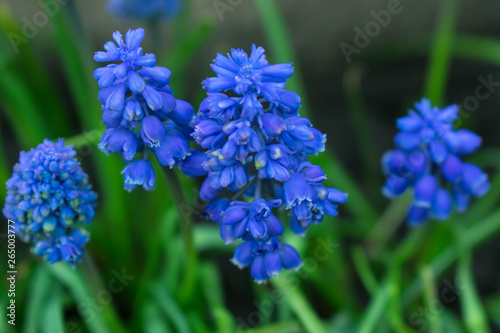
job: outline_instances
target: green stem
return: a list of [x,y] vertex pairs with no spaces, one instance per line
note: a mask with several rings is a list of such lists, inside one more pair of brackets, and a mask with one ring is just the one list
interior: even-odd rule
[[172,169],[162,168],[164,172],[166,179],[179,215],[179,222],[184,241],[184,248],[186,256],[183,283],[181,287],[178,291],[178,296],[181,301],[188,301],[193,295],[196,274],[197,254],[194,246],[193,235],[193,213],[191,205],[188,205],[179,179],[176,171]]

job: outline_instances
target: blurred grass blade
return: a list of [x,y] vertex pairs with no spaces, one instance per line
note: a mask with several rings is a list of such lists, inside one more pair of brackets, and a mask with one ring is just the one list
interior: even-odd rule
[[100,112],[101,108],[97,99],[97,86],[93,80],[92,74],[93,72],[90,68],[90,61],[93,53],[88,50],[83,49],[82,44],[69,23],[68,25],[68,19],[63,11],[52,19],[54,30],[54,36],[56,40],[56,44],[65,73],[69,84],[70,92],[75,102],[78,113],[86,129],[92,129],[96,127],[100,124]]
[[378,286],[378,283],[374,274],[370,267],[368,260],[364,251],[361,247],[356,247],[352,249],[351,254],[353,261],[354,265],[361,280],[363,284],[366,289],[370,294],[374,294],[377,290]]
[[460,296],[460,301],[464,320],[469,332],[474,333],[486,333],[490,332],[488,325],[487,317],[479,295],[478,294],[475,285],[472,272],[471,261],[471,257],[469,253],[460,259],[458,267],[458,277],[462,293]]
[[375,142],[370,126],[370,122],[365,103],[361,84],[363,73],[363,67],[354,64],[346,68],[343,79],[343,89],[346,96],[346,100],[354,138],[356,142],[362,164],[363,164],[364,180],[367,184],[366,188],[379,192],[376,179],[380,172],[378,159],[376,155]]
[[190,60],[194,57],[215,28],[214,22],[210,19],[203,19],[198,25],[193,32],[181,39],[179,39],[173,50],[167,55],[161,65],[171,69],[174,74],[170,82],[170,85],[175,94],[176,98],[185,99],[188,97],[186,93],[187,88],[185,85],[188,80],[182,79],[187,77],[186,71]]
[[449,70],[450,61],[452,53],[452,47],[454,40],[454,32],[458,8],[459,0],[444,0],[441,14],[439,18],[438,28],[436,30],[430,58],[430,63],[428,70],[424,95],[425,97],[429,98],[434,105],[443,106],[444,98],[444,93]]
[[235,330],[233,317],[224,305],[224,297],[221,282],[216,268],[213,264],[205,263],[200,270],[200,280],[202,281],[204,293],[217,328],[217,332],[232,332]]
[[210,250],[215,250],[223,252],[233,252],[233,247],[227,245],[221,240],[220,233],[220,228],[216,225],[201,224],[194,226],[193,235],[193,240],[196,248],[198,252]]
[[188,321],[183,313],[170,294],[167,290],[164,283],[155,282],[150,285],[150,293],[153,298],[163,312],[170,320],[176,328],[176,332],[181,333],[187,333],[191,332],[189,326]]
[[364,333],[377,332],[378,323],[386,311],[389,303],[391,292],[392,282],[389,278],[377,291],[375,295],[372,299],[360,323],[358,331],[360,333]]
[[301,291],[298,285],[293,285],[287,279],[290,275],[285,276],[283,273],[278,276],[271,279],[272,284],[280,290],[294,312],[308,332],[321,333],[326,333],[325,327],[313,308],[312,308],[307,299]]
[[282,322],[257,328],[245,330],[244,333],[299,333],[303,333],[307,332],[299,322],[295,321],[285,321],[287,322]]
[[424,298],[426,303],[426,307],[431,311],[430,315],[433,316],[433,320],[429,320],[429,333],[448,333],[443,331],[444,326],[442,322],[442,318],[439,314],[435,309],[435,302],[440,301],[439,298],[440,297],[437,293],[437,287],[435,281],[435,277],[432,270],[427,266],[421,269],[421,276],[425,286],[424,291]]
[[10,125],[14,130],[17,138],[24,149],[32,148],[42,142],[44,138],[50,138],[51,134],[48,127],[44,125],[45,123],[33,98],[34,94],[26,84],[25,80],[18,75],[7,68],[2,69],[2,78],[0,81],[0,98],[5,106],[3,109],[6,117],[9,121]]
[[61,289],[59,285],[57,285],[51,289],[50,295],[47,300],[45,305],[43,318],[41,316],[41,326],[44,333],[66,333],[63,315],[64,310],[63,305],[63,294]]
[[[74,270],[68,265],[64,263],[58,263],[53,265],[49,266],[51,272],[70,292],[75,302],[77,310],[81,308],[85,309],[85,305],[88,305],[89,300],[95,299],[96,296],[90,291],[86,283],[78,270]],[[84,320],[85,323],[90,332],[96,333],[109,332],[119,333],[126,332],[126,329],[118,319],[111,304],[106,305],[101,305],[103,311],[92,311],[94,315],[91,320]]]
[[35,269],[30,290],[29,291],[29,302],[27,303],[25,320],[23,328],[23,333],[32,333],[37,332],[37,324],[41,318],[41,316],[44,312],[46,302],[51,293],[53,282],[45,264],[38,264]]
[[[277,63],[289,63],[298,59],[294,52],[290,36],[288,34],[286,25],[282,17],[275,0],[255,0],[256,6],[259,12],[259,16],[262,21],[265,36],[266,36],[270,51],[267,56],[272,59]],[[293,76],[287,80],[287,89],[296,92],[301,96],[302,104],[300,111],[301,115],[310,119],[310,108],[299,63],[294,63],[295,70]]]
[[32,97],[35,101],[40,113],[46,121],[44,126],[50,129],[51,135],[64,136],[69,135],[70,132],[68,111],[63,108],[62,97],[57,91],[53,82],[53,78],[48,75],[45,64],[41,61],[43,59],[33,50],[33,43],[30,41],[25,44],[18,45],[18,50],[10,47],[3,37],[12,34],[19,36],[23,35],[20,24],[18,24],[7,3],[0,3],[0,40],[1,44],[0,49],[2,54],[9,54],[11,61],[9,69],[14,70],[21,75],[24,80],[26,85],[32,91]]
[[171,331],[168,326],[163,320],[161,312],[157,306],[152,301],[148,301],[142,309],[143,317],[142,324],[143,322],[143,333],[156,333],[160,332],[165,333],[170,333]]
[[458,56],[478,61],[477,60],[496,65],[500,65],[500,40],[486,37],[465,35],[462,35],[457,37],[454,47],[453,52]]

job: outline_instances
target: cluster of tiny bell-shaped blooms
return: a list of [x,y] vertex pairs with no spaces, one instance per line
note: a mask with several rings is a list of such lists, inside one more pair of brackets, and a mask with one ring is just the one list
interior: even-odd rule
[[[124,41],[119,31],[113,34],[114,41],[107,42],[104,46],[105,51],[96,52],[93,59],[98,62],[118,62],[96,69],[94,74],[100,88],[98,97],[102,104],[102,121],[108,129],[103,134],[98,147],[105,153],[119,153],[128,164],[122,171],[125,189],[130,191],[139,186],[151,191],[155,186],[155,172],[147,156],[150,151],[155,155],[162,166],[172,167],[179,161],[190,155],[189,140],[192,129],[189,125],[194,118],[195,112],[189,103],[174,98],[169,83],[171,73],[169,69],[156,65],[156,58],[154,54],[144,54],[140,45],[145,33],[142,28],[127,31]],[[137,153],[142,153],[141,158],[134,160]]]
[[[209,96],[201,103],[194,125],[193,138],[207,153],[197,152],[185,160],[181,168],[186,174],[195,176],[207,175],[200,191],[200,198],[210,200],[205,215],[219,225],[222,239],[227,243],[232,243],[240,238],[244,241],[236,248],[232,262],[241,267],[249,266],[252,277],[260,283],[279,273],[282,268],[297,269],[302,264],[297,251],[290,245],[282,244],[278,238],[284,231],[284,226],[275,214],[282,208],[289,211],[291,229],[298,235],[304,235],[310,224],[321,222],[324,214],[334,216],[338,213],[336,204],[345,202],[348,195],[338,190],[326,187],[322,184],[326,177],[321,167],[310,163],[307,156],[324,151],[326,136],[312,126],[309,120],[298,115],[300,97],[295,93],[285,90],[287,80],[294,72],[291,64],[268,64],[263,47],[253,46],[250,55],[240,49],[234,49],[226,56],[218,54],[211,66],[217,76],[205,80],[202,84]],[[223,190],[238,192],[232,200],[218,195]],[[241,196],[245,200],[235,200]]]
[[32,250],[34,254],[41,256],[51,264],[62,261],[74,266],[76,262],[80,260],[84,252],[84,245],[89,241],[89,235],[82,227],[90,222],[94,218],[97,195],[92,190],[86,175],[75,157],[76,153],[71,146],[65,146],[64,141],[60,138],[56,143],[46,140],[35,148],[27,152],[21,152],[19,162],[14,166],[12,177],[6,182],[7,194],[2,212],[7,219],[12,220],[15,232],[15,236],[25,242],[33,244]]
[[387,152],[382,159],[382,165],[387,178],[382,191],[387,197],[391,198],[401,195],[409,188],[413,188],[413,202],[409,210],[407,218],[410,224],[419,224],[431,218],[439,220],[445,220],[451,215],[453,205],[458,212],[463,212],[468,208],[470,197],[481,197],[489,190],[490,184],[487,175],[475,164],[463,161],[463,157],[476,151],[481,145],[481,138],[475,133],[465,129],[454,130],[453,124],[459,115],[457,105],[452,105],[441,109],[432,105],[428,99],[423,99],[415,104],[415,109],[409,111],[408,115],[397,120],[397,126],[400,131],[395,137],[394,142],[397,149]]

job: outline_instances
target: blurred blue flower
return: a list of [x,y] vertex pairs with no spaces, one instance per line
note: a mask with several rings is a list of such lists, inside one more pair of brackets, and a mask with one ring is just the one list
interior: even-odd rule
[[125,18],[146,19],[168,19],[174,17],[179,13],[181,6],[181,0],[108,0],[107,7],[111,13]]
[[430,218],[445,220],[449,217],[452,211],[453,204],[460,213],[467,209],[470,197],[480,197],[488,191],[490,186],[487,175],[478,167],[470,163],[463,162],[461,158],[476,151],[481,146],[481,139],[477,134],[465,129],[455,130],[452,125],[458,117],[458,108],[455,104],[442,109],[432,106],[429,100],[423,99],[415,104],[415,110],[410,110],[408,116],[397,119],[397,126],[400,130],[394,140],[397,149],[387,152],[382,159],[383,170],[387,175],[387,179],[383,188],[383,194],[390,198],[401,195],[409,188],[414,188],[414,199],[408,214],[408,223],[415,224],[424,222]]
[[[98,96],[102,104],[103,113],[102,118],[104,125],[108,128],[104,133],[98,146],[105,154],[114,153],[122,154],[124,161],[128,163],[133,161],[137,153],[144,152],[141,160],[147,160],[148,152],[153,152],[161,165],[171,167],[191,154],[188,142],[191,138],[192,127],[191,126],[195,113],[191,105],[184,101],[175,99],[169,85],[171,73],[169,69],[156,65],[156,58],[154,54],[144,54],[140,45],[146,32],[141,28],[127,31],[124,41],[119,31],[113,34],[114,41],[107,42],[104,46],[105,51],[96,52],[93,59],[98,62],[117,62],[95,70],[94,75],[101,89]],[[140,184],[148,191],[154,188],[155,177],[153,168],[148,168],[147,177],[139,170],[144,170],[145,162],[141,162],[125,168],[122,173],[125,179],[125,189],[130,191]]]
[[[322,222],[324,213],[334,217],[337,213],[336,204],[345,202],[348,195],[335,189],[329,189],[320,184],[327,178],[321,168],[308,162],[308,155],[316,155],[325,149],[326,136],[318,130],[313,128],[310,120],[299,116],[300,98],[297,94],[285,90],[287,80],[294,72],[291,64],[270,65],[266,59],[264,48],[253,45],[251,55],[240,49],[233,49],[227,57],[220,54],[213,60],[212,69],[217,75],[202,82],[209,95],[201,104],[197,116],[193,121],[194,129],[192,136],[201,147],[207,150],[204,158],[200,154],[199,159],[207,175],[200,191],[200,197],[205,200],[211,200],[204,215],[219,225],[221,237],[227,245],[241,238],[245,242],[238,247],[233,262],[242,267],[251,264],[250,273],[257,282],[262,282],[279,273],[282,268],[297,268],[300,264],[299,255],[290,245],[280,244],[278,237],[283,234],[285,228],[272,210],[285,209],[289,211],[291,229],[298,235],[303,235],[311,224]],[[235,197],[246,196],[245,200],[216,198],[223,189],[238,192]],[[204,175],[195,168],[197,174]]]
[[35,148],[27,152],[21,152],[19,162],[14,166],[12,176],[7,182],[7,194],[4,207],[2,211],[5,217],[15,222],[16,237],[33,245],[33,250],[35,254],[44,256],[47,261],[54,263],[61,260],[72,265],[79,261],[83,253],[83,247],[89,238],[87,233],[80,227],[90,222],[94,218],[97,195],[92,190],[86,175],[75,157],[76,153],[71,146],[65,146],[64,141],[60,138],[56,143],[46,140]]

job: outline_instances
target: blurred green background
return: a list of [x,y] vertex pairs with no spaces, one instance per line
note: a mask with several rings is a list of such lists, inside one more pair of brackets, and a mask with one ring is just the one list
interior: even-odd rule
[[[500,2],[491,0],[400,1],[399,12],[361,47],[356,45],[357,28],[364,30],[378,13],[396,0],[357,1],[187,0],[179,17],[156,28],[146,21],[117,19],[105,10],[104,1],[59,1],[58,10],[29,34],[22,30],[43,10],[42,1],[0,0],[0,183],[7,181],[20,151],[34,147],[46,138],[64,137],[78,149],[78,156],[99,195],[98,215],[90,226],[91,240],[87,247],[88,257],[74,270],[60,263],[51,267],[29,253],[29,247],[17,241],[16,327],[7,324],[6,316],[0,322],[0,332],[234,332],[240,330],[277,333],[320,332],[500,332],[499,241],[500,221],[500,134],[498,130],[500,87],[492,85],[489,97],[479,100],[475,89],[485,81],[500,82]],[[298,273],[283,273],[264,286],[253,283],[247,270],[240,270],[229,262],[234,246],[224,246],[216,226],[200,219],[193,227],[197,258],[187,256],[179,225],[179,216],[165,180],[158,175],[156,190],[125,193],[120,172],[124,165],[120,156],[105,156],[96,146],[103,128],[93,71],[98,66],[91,58],[116,31],[139,27],[146,28],[145,52],[156,52],[159,65],[172,69],[172,85],[176,97],[190,101],[196,108],[205,95],[199,82],[212,75],[209,65],[216,54],[240,47],[248,51],[252,43],[265,47],[270,62],[294,62],[295,72],[288,87],[301,95],[304,103],[300,113],[311,118],[314,126],[328,134],[328,149],[313,161],[325,168],[329,185],[350,193],[348,204],[341,207],[339,216],[311,228],[304,239],[285,234],[285,239],[298,248],[305,265]],[[462,106],[460,124],[483,136],[483,148],[470,159],[486,170],[493,185],[488,195],[475,201],[465,215],[454,215],[445,223],[431,221],[417,228],[409,228],[404,221],[408,200],[407,195],[391,203],[379,193],[384,180],[378,164],[382,153],[392,147],[396,118],[402,116],[410,106],[424,95],[440,106],[455,103]],[[195,199],[198,180],[181,177],[186,196],[197,213],[203,205]],[[6,220],[1,220],[1,252],[6,254]],[[7,307],[7,282],[4,278],[0,291],[0,304]],[[357,48],[348,61],[341,48],[347,44]],[[7,255],[1,255],[0,270],[6,272]],[[4,189],[0,193],[2,205],[6,194]],[[21,42],[12,44],[14,34]]]

